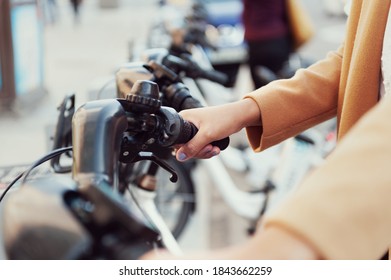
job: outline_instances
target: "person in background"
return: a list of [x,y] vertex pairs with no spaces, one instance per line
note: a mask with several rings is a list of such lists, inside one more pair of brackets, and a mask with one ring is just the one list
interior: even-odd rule
[[80,21],[80,7],[82,3],[82,0],[70,0],[70,1],[74,15],[74,19],[75,23],[79,23]]
[[[256,152],[260,152],[317,124],[337,116],[338,128],[338,145],[321,166],[309,174],[296,191],[292,193],[274,210],[266,214],[254,235],[245,243],[219,250],[189,254],[181,258],[187,259],[379,259],[387,252],[391,242],[391,174],[390,170],[391,150],[391,38],[390,0],[353,0],[348,18],[345,42],[334,52],[330,52],[325,59],[297,72],[293,78],[275,81],[248,94],[241,100],[227,104],[181,111],[183,118],[195,124],[199,130],[195,137],[177,150],[177,159],[181,162],[194,157],[209,158],[219,154],[220,149],[207,143],[224,138],[245,128],[251,146]],[[175,259],[179,258],[163,252],[152,251],[144,255],[142,259]]]
[[290,35],[290,29],[287,17],[286,8],[286,0],[242,0],[243,4],[242,21],[244,29],[244,38],[247,44],[248,50],[248,63],[250,70],[252,80],[255,88],[259,88],[267,83],[257,73],[259,66],[265,67],[275,73],[282,69],[284,63],[288,60],[292,50],[292,43]]
[[59,16],[58,5],[56,0],[46,0],[45,2],[41,2],[44,4],[45,10],[46,19],[47,23],[51,24],[55,24],[57,21]]

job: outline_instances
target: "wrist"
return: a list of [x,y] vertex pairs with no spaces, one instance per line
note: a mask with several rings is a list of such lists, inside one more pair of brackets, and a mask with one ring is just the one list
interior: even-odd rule
[[242,121],[241,119],[242,127],[258,126],[262,126],[262,121],[260,109],[257,103],[251,98],[245,98],[239,101],[238,100],[239,106],[238,111],[241,112],[241,116],[243,116]]

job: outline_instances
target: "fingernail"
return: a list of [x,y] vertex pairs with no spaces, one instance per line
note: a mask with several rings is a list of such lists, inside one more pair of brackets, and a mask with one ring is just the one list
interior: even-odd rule
[[184,161],[187,157],[185,153],[181,152],[178,154],[178,158],[180,161]]

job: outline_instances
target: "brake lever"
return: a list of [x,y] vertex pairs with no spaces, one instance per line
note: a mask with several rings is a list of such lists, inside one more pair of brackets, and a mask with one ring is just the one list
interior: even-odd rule
[[144,160],[149,160],[155,163],[167,171],[171,174],[170,179],[170,181],[174,183],[177,182],[178,178],[178,176],[174,169],[169,165],[166,162],[162,161],[151,152],[141,152],[137,154],[132,161],[132,162],[136,162]]

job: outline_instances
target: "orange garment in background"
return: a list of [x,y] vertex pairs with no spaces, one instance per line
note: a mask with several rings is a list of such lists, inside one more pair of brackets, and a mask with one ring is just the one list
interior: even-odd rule
[[336,149],[323,165],[306,178],[300,188],[292,194],[282,206],[267,215],[264,226],[277,225],[297,234],[318,249],[326,259],[378,259],[384,254],[391,241],[391,97],[378,102],[383,38],[391,0],[353,0],[348,22],[345,43],[335,52],[329,53],[327,58],[304,70],[299,70],[293,79],[274,82],[245,97],[256,101],[261,111],[263,127],[250,127],[246,129],[250,144],[255,151],[261,151],[321,122],[337,116],[339,141]]

